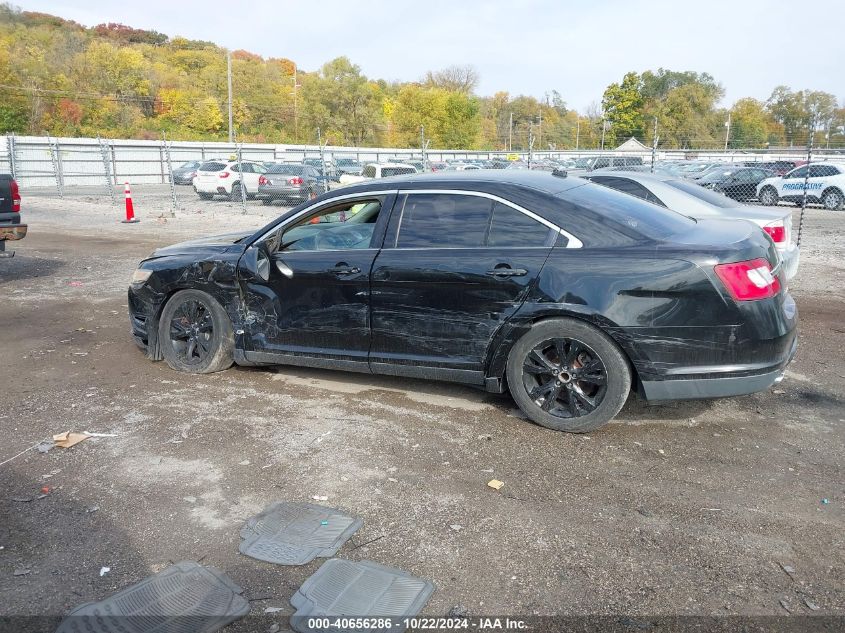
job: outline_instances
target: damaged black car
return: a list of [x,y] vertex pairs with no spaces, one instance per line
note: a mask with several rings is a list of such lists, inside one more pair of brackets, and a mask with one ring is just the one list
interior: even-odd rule
[[128,294],[132,335],[148,356],[182,372],[209,373],[236,365],[294,365],[459,382],[500,394],[508,390],[529,419],[555,430],[586,433],[606,423],[619,412],[632,390],[648,401],[732,396],[764,390],[780,379],[797,346],[797,314],[774,243],[757,225],[734,221],[697,221],[639,199],[560,173],[491,170],[417,175],[366,182],[331,191],[290,210],[255,233],[200,239],[157,250],[136,269]]

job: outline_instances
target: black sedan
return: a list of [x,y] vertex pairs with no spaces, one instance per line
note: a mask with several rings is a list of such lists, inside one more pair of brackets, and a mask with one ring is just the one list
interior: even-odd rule
[[256,198],[261,199],[263,203],[268,205],[277,200],[285,204],[297,204],[316,197],[326,191],[326,185],[320,173],[313,166],[301,164],[273,164],[258,180],[258,190]]
[[772,171],[758,168],[738,167],[722,167],[712,170],[697,179],[696,183],[706,188],[718,191],[735,200],[747,200],[756,198],[757,185],[765,179],[776,175]]
[[371,181],[335,190],[290,210],[254,233],[205,238],[160,249],[139,265],[129,290],[130,325],[135,339],[148,356],[182,372],[209,373],[237,365],[297,365],[461,382],[499,393],[509,390],[517,404],[533,421],[553,429],[586,433],[617,415],[632,389],[649,401],[738,395],[764,390],[780,379],[796,348],[797,307],[786,289],[776,247],[760,228],[749,223],[696,220],[585,180],[537,171],[490,171],[414,175]]

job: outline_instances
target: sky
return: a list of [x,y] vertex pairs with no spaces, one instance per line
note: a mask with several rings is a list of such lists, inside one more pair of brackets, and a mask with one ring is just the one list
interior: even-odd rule
[[425,72],[456,64],[475,66],[481,79],[476,93],[487,96],[499,91],[542,97],[546,91],[558,90],[568,107],[584,112],[592,103],[600,102],[604,89],[630,71],[667,70],[708,72],[726,88],[722,106],[747,96],[765,100],[777,85],[830,92],[845,101],[845,38],[841,27],[845,20],[845,0],[784,1],[780,0],[574,0],[416,0],[328,0],[324,1],[252,0],[244,2],[209,0],[155,0],[112,2],[101,0],[12,0],[20,8],[49,13],[90,26],[109,21],[215,43],[234,50],[243,49],[268,57],[287,57],[306,71],[316,70],[326,61],[345,54],[370,78],[407,81],[421,80]]

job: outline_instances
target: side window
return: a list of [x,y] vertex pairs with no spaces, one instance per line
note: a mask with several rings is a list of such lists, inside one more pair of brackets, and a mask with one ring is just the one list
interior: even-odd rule
[[836,167],[829,165],[815,165],[810,167],[810,177],[826,177],[838,175],[839,172]]
[[638,183],[631,180],[619,178],[617,183],[612,187],[618,190],[624,192],[642,199],[649,199],[650,192],[644,187]]
[[407,196],[403,208],[396,243],[397,248],[463,248],[482,247],[485,243],[493,205],[491,200],[481,197],[469,195],[434,194],[413,194]]
[[296,251],[343,250],[369,248],[382,204],[380,200],[358,200],[325,207],[315,213],[308,215],[284,230],[281,240],[281,251]]
[[363,168],[362,172],[362,176],[366,178],[376,178],[376,169],[375,165],[368,165]]
[[799,178],[804,178],[807,176],[808,166],[803,166],[797,169],[796,169],[789,173],[787,177],[790,179]]
[[537,247],[550,245],[550,238],[554,240],[554,235],[549,236],[551,229],[530,217],[506,205],[496,202],[493,206],[493,214],[486,246],[509,247]]
[[[241,165],[241,169],[242,173],[254,173],[253,170],[252,165],[249,163],[243,163],[242,161]],[[237,164],[234,166],[236,171],[237,169]]]
[[251,166],[254,173],[262,174],[267,172],[266,168],[263,165],[255,163],[254,162]]

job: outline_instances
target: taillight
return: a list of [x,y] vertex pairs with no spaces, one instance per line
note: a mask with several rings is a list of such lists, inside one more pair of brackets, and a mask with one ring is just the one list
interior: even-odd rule
[[714,269],[717,275],[733,298],[738,301],[746,301],[770,298],[777,295],[780,290],[780,281],[773,273],[772,267],[766,259],[759,258],[754,260],[716,265]]
[[781,220],[762,227],[766,233],[767,233],[776,244],[782,244],[786,242],[786,227],[784,222]]
[[302,185],[304,180],[300,177],[293,177],[288,180],[289,185]]
[[266,185],[268,182],[267,178],[263,175],[260,175],[258,181],[259,186],[264,185]]
[[20,197],[19,188],[17,183],[13,178],[10,182],[10,187],[12,203],[12,212],[16,213],[20,213],[21,195]]
[[224,171],[219,173],[219,178],[227,178],[230,176],[230,172]]

